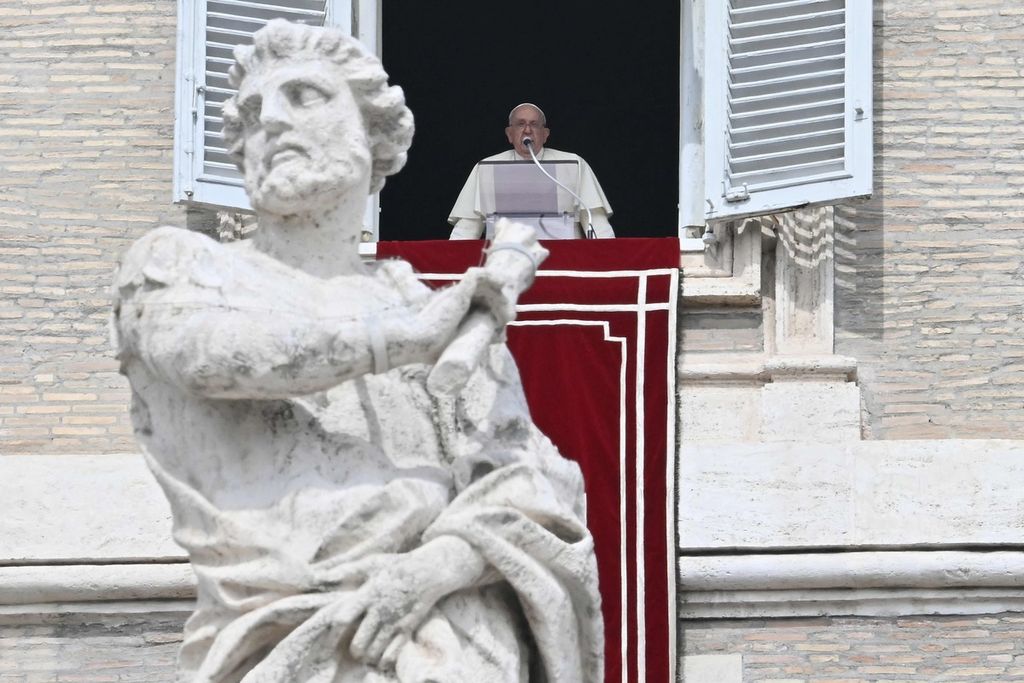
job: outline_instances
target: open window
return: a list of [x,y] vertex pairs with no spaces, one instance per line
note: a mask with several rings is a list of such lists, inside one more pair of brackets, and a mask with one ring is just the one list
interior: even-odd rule
[[227,72],[233,61],[233,50],[236,45],[251,42],[251,35],[272,19],[278,17],[307,24],[339,26],[348,33],[357,37],[371,49],[375,49],[377,32],[377,0],[192,0],[179,0],[174,168],[174,201],[247,211],[250,207],[240,174],[226,152],[222,134],[222,103],[235,92],[227,81]]
[[[678,202],[680,235],[686,238],[691,227],[698,237],[705,225],[817,204],[828,204],[870,194],[872,176],[871,3],[860,0],[688,0],[681,4],[680,136]],[[174,201],[245,211],[249,209],[240,176],[223,151],[220,105],[232,92],[225,79],[233,48],[274,17],[341,27],[379,55],[379,0],[179,0]],[[364,230],[377,234],[377,197],[368,201]],[[620,193],[642,194],[646,189],[628,177],[621,181]],[[671,190],[659,188],[656,202],[672,203]],[[431,65],[424,65],[423,83],[437,82]],[[411,91],[417,80],[406,82]]]
[[829,204],[870,194],[872,177],[871,3],[854,0],[710,0],[684,4],[681,84],[680,228],[695,227],[720,221],[819,204]]

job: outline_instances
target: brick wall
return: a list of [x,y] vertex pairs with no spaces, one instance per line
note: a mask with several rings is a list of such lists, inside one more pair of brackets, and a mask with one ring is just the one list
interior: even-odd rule
[[[984,682],[1024,680],[1024,615],[1003,614],[966,617],[834,618],[680,622],[681,655],[742,654],[744,683],[863,683],[881,681],[965,681]],[[0,617],[0,681],[7,683],[47,683],[57,681],[141,683],[172,680],[175,659],[180,645],[185,614],[156,614],[128,616],[66,614],[58,616]]]
[[126,412],[127,389],[109,349],[107,322],[109,308],[108,289],[116,259],[129,243],[154,224],[184,224],[184,212],[171,204],[176,4],[171,0],[118,3],[73,3],[62,0],[21,0],[0,6],[0,160],[0,324],[0,453],[110,452],[135,449]]
[[1024,616],[1017,613],[967,617],[839,618],[681,622],[681,650],[684,655],[723,654],[742,654],[744,683],[861,683],[881,681],[965,681],[986,682],[1024,680]]
[[174,680],[176,657],[181,644],[184,614],[118,616],[112,615],[62,614],[58,616],[0,617],[0,680],[4,683],[110,683],[114,682],[133,683],[167,682]]
[[875,196],[869,203],[837,211],[836,351],[858,358],[868,438],[1024,438],[1024,431],[1024,173],[1024,5],[997,0],[886,0],[875,3]]

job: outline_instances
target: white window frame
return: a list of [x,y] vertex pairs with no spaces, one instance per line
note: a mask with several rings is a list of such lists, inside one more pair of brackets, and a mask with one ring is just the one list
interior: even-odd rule
[[[724,68],[726,34],[721,20],[725,0],[684,0],[681,4],[678,228],[680,237],[688,242],[711,224],[747,216],[768,214],[809,205],[827,204],[870,194],[873,158],[872,141],[871,40],[871,0],[847,0],[847,159],[851,170],[849,179],[796,187],[772,197],[757,198],[729,207],[731,211],[719,211],[726,113],[721,94],[724,87],[720,74]],[[252,210],[242,186],[202,177],[202,150],[195,143],[204,139],[200,113],[203,109],[204,40],[207,0],[178,0],[178,36],[173,201],[245,212]],[[381,0],[327,0],[328,22],[357,37],[373,54],[381,55]],[[363,228],[377,238],[379,230],[379,195],[368,199]]]
[[[205,21],[208,5],[207,0],[178,0],[176,75],[173,202],[239,212],[253,212],[242,184],[203,174],[203,143],[205,132],[203,117],[205,85]],[[326,24],[336,26],[361,41],[370,52],[379,55],[379,0],[326,0]],[[369,197],[363,229],[377,234],[379,196]]]
[[679,234],[688,243],[711,224],[743,217],[770,214],[806,206],[833,204],[848,199],[870,195],[872,187],[872,65],[871,61],[872,11],[870,0],[846,0],[846,62],[845,147],[846,177],[754,193],[746,200],[734,203],[725,202],[723,196],[726,132],[728,113],[725,100],[727,47],[726,13],[728,6],[726,0],[683,0],[681,9],[680,76]]

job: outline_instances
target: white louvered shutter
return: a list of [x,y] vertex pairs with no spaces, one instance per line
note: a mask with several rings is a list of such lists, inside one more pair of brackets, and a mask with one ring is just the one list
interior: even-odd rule
[[247,210],[251,209],[243,188],[242,178],[227,154],[222,136],[222,105],[234,92],[227,80],[227,72],[233,61],[233,49],[237,45],[251,42],[251,35],[274,17],[314,25],[336,25],[352,35],[352,0],[179,0],[178,80],[176,97],[175,174],[174,201]]
[[706,5],[705,162],[705,221],[768,213],[806,205],[829,203],[870,194],[872,166],[871,97],[871,0],[708,0]]

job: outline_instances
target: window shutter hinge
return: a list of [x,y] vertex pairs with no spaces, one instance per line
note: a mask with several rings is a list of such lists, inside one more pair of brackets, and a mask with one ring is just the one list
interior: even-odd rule
[[750,196],[746,184],[741,185],[743,186],[737,188],[727,189],[725,193],[725,200],[728,202],[740,202],[748,200]]

